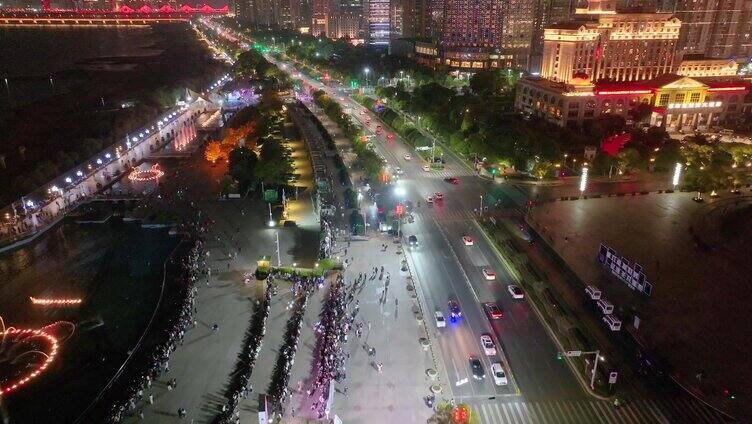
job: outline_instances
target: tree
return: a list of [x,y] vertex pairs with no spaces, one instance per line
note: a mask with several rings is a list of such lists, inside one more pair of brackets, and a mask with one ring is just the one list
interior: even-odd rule
[[537,160],[534,164],[532,169],[532,173],[539,179],[553,178],[553,171],[555,167],[551,161],[545,160]]
[[491,70],[482,70],[477,72],[470,78],[469,83],[470,88],[474,94],[481,95],[495,95],[500,92],[505,83],[505,79],[500,72]]
[[631,169],[637,167],[642,163],[642,159],[638,151],[634,148],[623,148],[617,155],[617,160],[619,168],[622,172],[626,172]]
[[223,151],[220,141],[211,141],[205,146],[204,156],[206,160],[212,163],[215,163],[220,160],[227,158]]
[[258,161],[256,154],[250,149],[244,147],[240,147],[232,150],[229,155],[229,161],[228,172],[238,183],[241,190],[246,190],[255,184],[255,172]]

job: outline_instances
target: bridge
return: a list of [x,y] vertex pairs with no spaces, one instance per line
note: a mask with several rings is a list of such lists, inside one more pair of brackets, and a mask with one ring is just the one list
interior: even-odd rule
[[0,26],[138,26],[149,25],[155,23],[162,23],[186,21],[196,16],[217,16],[226,15],[229,11],[227,6],[220,8],[213,8],[207,5],[196,8],[186,5],[176,8],[166,5],[159,8],[153,8],[147,5],[134,9],[127,6],[118,7],[116,2],[113,6],[117,10],[63,10],[49,9],[48,0],[42,0],[42,11],[37,11],[22,9],[8,9],[0,11]]

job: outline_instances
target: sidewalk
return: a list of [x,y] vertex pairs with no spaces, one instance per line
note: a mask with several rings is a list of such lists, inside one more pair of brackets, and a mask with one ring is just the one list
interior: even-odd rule
[[[399,246],[394,244],[391,237],[376,235],[368,241],[351,242],[346,255],[355,259],[345,272],[346,281],[351,284],[361,272],[371,276],[374,267],[384,266],[384,280],[375,279],[366,283],[356,294],[355,299],[359,302],[360,311],[356,317],[356,322],[364,322],[362,338],[358,338],[354,331],[350,332],[346,351],[351,356],[347,362],[347,378],[342,384],[338,384],[332,411],[345,422],[352,423],[371,422],[375,419],[391,423],[411,423],[424,422],[433,412],[423,404],[422,398],[430,393],[430,386],[435,383],[427,374],[427,370],[435,367],[430,351],[422,347],[419,339],[428,337],[421,322],[417,321],[414,315],[412,293],[407,290],[407,273],[400,271],[400,262],[403,256],[395,254]],[[366,350],[369,346],[375,348],[375,357],[369,357]],[[383,371],[379,374],[374,363],[383,363]],[[381,251],[381,244],[389,244],[385,253]],[[390,275],[390,284],[386,286],[386,275]]]

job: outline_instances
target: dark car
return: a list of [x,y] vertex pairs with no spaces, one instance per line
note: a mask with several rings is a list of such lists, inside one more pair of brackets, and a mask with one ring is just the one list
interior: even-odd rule
[[458,185],[459,183],[459,178],[455,177],[449,177],[444,179],[445,181],[450,183],[454,185]]
[[461,310],[457,301],[453,299],[448,300],[448,305],[450,314],[450,318],[455,320],[460,317],[462,316],[462,314]]
[[481,380],[485,378],[485,374],[483,366],[481,361],[478,357],[472,356],[469,359],[470,366],[472,374],[475,379]]
[[408,238],[408,245],[411,246],[417,246],[418,244],[418,240],[416,236],[414,235],[410,235]]

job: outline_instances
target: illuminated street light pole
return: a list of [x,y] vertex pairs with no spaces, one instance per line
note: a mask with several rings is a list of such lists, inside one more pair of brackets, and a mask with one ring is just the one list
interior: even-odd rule
[[276,231],[275,234],[276,247],[277,259],[278,267],[281,267],[280,245],[279,238],[279,231]]
[[581,179],[580,180],[579,189],[581,193],[584,193],[587,187],[588,177],[589,170],[587,166],[584,166],[582,169]]
[[676,163],[675,166],[672,182],[674,189],[676,189],[679,184],[681,175],[682,167],[681,163]]

